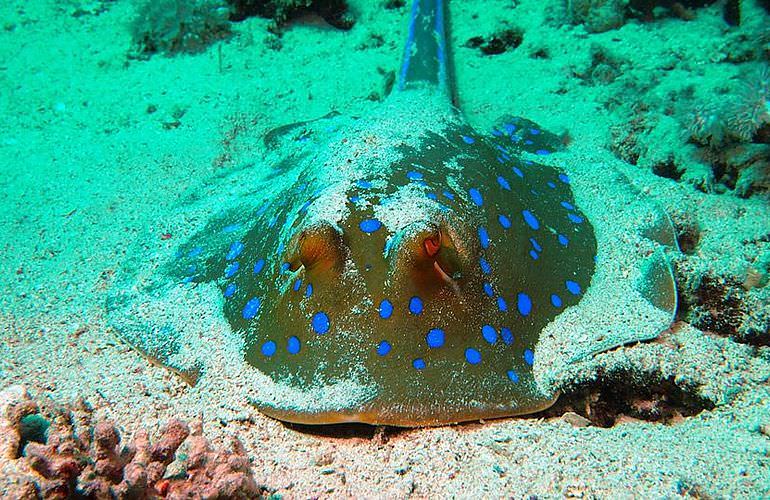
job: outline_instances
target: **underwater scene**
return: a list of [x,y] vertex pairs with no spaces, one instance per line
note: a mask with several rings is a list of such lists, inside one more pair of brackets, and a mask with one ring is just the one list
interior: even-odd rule
[[0,498],[30,498],[770,498],[770,1],[750,0],[10,0],[0,4],[0,286]]

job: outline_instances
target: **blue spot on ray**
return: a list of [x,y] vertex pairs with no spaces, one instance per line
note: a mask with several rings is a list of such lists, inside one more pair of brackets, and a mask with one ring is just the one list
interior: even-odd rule
[[412,314],[417,315],[421,314],[423,310],[423,302],[421,298],[417,296],[413,296],[410,300],[409,305],[409,309]]
[[364,180],[359,180],[355,182],[357,186],[362,189],[368,189],[372,187],[372,183],[370,181]]
[[523,354],[524,360],[528,365],[532,366],[534,363],[534,353],[533,351],[529,349],[525,349]]
[[265,341],[261,347],[261,351],[264,356],[270,357],[274,355],[276,351],[276,344],[275,342],[271,340],[272,341]]
[[508,377],[513,383],[518,383],[519,381],[519,377],[517,373],[513,370],[510,370],[506,372]]
[[498,220],[500,224],[504,229],[508,229],[511,227],[511,223],[510,219],[506,216],[502,214],[501,214],[499,215],[498,216]]
[[253,319],[256,315],[260,307],[261,303],[261,298],[254,297],[247,302],[244,307],[242,311],[242,317],[247,320]]
[[481,362],[481,355],[479,351],[473,348],[467,348],[465,351],[465,355],[466,361],[470,364],[474,365]]
[[382,227],[382,223],[375,219],[366,219],[359,222],[359,226],[362,231],[366,233],[372,233],[378,231]]
[[488,233],[485,227],[479,227],[478,229],[478,233],[480,241],[480,243],[483,249],[487,249],[489,247],[490,241],[488,234]]
[[236,258],[240,255],[243,250],[243,244],[239,241],[234,241],[230,246],[230,250],[228,250],[227,254],[224,258],[228,260],[232,260]]
[[310,283],[308,283],[305,292],[305,297],[311,297],[313,293],[313,285]]
[[578,224],[582,223],[584,219],[576,214],[575,214],[571,212],[569,214],[568,212],[568,217],[571,222]]
[[522,292],[517,295],[517,308],[519,312],[522,316],[527,316],[531,313],[532,305],[531,298],[525,293]]
[[482,335],[484,339],[490,344],[494,345],[497,341],[498,336],[496,330],[492,326],[488,325],[484,325],[482,328]]
[[387,319],[391,317],[393,310],[393,306],[391,302],[387,299],[383,299],[380,304],[378,309],[380,317],[384,319]]
[[391,351],[392,347],[390,343],[384,340],[378,344],[377,349],[376,351],[379,356],[385,356]]
[[540,228],[539,222],[535,216],[528,210],[523,210],[522,214],[525,221],[532,229],[536,230]]
[[497,299],[497,303],[498,307],[501,312],[506,312],[507,310],[507,303],[503,297],[498,297]]
[[552,293],[551,298],[551,302],[554,307],[560,308],[562,305],[562,299],[557,295]]
[[510,191],[511,189],[510,185],[507,180],[503,177],[498,175],[497,180],[498,184],[504,189]]
[[506,327],[502,327],[500,330],[500,334],[501,338],[505,344],[509,345],[513,343],[514,339],[514,337],[511,330],[510,329]]
[[567,289],[570,293],[574,295],[578,295],[581,293],[581,289],[580,285],[576,282],[575,281],[567,280],[565,283]]
[[320,335],[327,333],[330,327],[330,323],[327,314],[321,311],[314,314],[311,321],[311,324],[315,332]]
[[467,144],[471,144],[475,143],[475,140],[471,137],[463,135],[462,137],[463,141]]
[[568,245],[569,241],[569,240],[565,235],[559,234],[558,236],[558,240],[561,245],[566,247]]
[[237,262],[231,262],[233,263],[229,264],[225,270],[224,275],[226,278],[230,278],[236,274],[239,269],[239,263]]
[[291,354],[297,354],[301,348],[301,344],[299,338],[295,336],[291,336],[287,341],[287,351]]
[[495,294],[494,293],[493,289],[490,283],[486,282],[483,285],[483,289],[487,296],[491,297]]
[[229,298],[230,297],[235,293],[237,289],[237,285],[235,283],[232,283],[228,284],[223,293],[224,296]]
[[412,364],[415,369],[420,370],[425,369],[426,365],[425,361],[421,358],[417,358],[415,359],[414,359]]
[[445,342],[445,333],[442,329],[434,328],[429,331],[426,336],[426,342],[429,348],[438,348],[443,346]]
[[571,203],[564,201],[560,202],[561,206],[568,210],[574,210],[575,208]]
[[480,259],[480,265],[481,269],[484,274],[489,274],[491,271],[491,267],[489,263],[482,256]]
[[477,205],[478,206],[482,206],[483,204],[483,199],[481,194],[478,189],[474,188],[470,188],[472,189],[469,189],[469,194],[473,203]]
[[410,171],[406,174],[409,180],[422,180],[423,178],[423,174],[419,172],[415,171]]

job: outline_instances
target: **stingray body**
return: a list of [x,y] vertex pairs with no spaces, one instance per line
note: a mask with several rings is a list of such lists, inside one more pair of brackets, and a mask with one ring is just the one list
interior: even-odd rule
[[[415,0],[397,90],[370,114],[356,119],[339,115],[284,128],[266,138],[270,154],[211,181],[182,204],[172,224],[185,241],[179,246],[168,245],[137,254],[109,300],[112,321],[123,339],[193,383],[206,371],[206,341],[190,333],[202,308],[225,319],[228,332],[239,339],[241,363],[265,382],[250,398],[263,412],[279,419],[304,423],[362,422],[408,426],[437,424],[536,412],[551,405],[558,394],[538,381],[534,368],[541,354],[578,359],[622,343],[654,336],[671,319],[676,297],[667,265],[661,256],[633,261],[641,270],[633,289],[665,318],[630,334],[574,349],[543,350],[543,334],[571,312],[584,324],[593,321],[577,312],[584,295],[594,289],[612,290],[612,283],[596,284],[598,244],[592,219],[578,207],[569,175],[546,161],[560,146],[558,138],[522,117],[503,119],[488,135],[473,131],[450,100],[442,1]],[[660,233],[646,239],[671,244],[666,224],[650,224]]]

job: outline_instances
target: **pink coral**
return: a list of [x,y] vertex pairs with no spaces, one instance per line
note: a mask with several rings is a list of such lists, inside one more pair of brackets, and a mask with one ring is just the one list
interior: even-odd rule
[[[40,413],[41,409],[21,387],[13,387],[0,392],[0,495],[4,498],[137,498],[258,498],[261,492],[252,475],[249,459],[242,444],[234,437],[229,450],[213,450],[203,435],[202,422],[192,424],[192,434],[188,425],[176,418],[169,421],[153,444],[146,431],[140,430],[126,446],[122,446],[119,431],[110,423],[102,420],[93,425],[90,408],[83,402],[69,409],[57,408],[45,410],[51,422],[45,443],[30,442],[25,444],[22,422],[23,417]],[[166,478],[167,468],[177,457],[177,450],[184,445],[189,448],[188,459],[181,461],[185,473]]]

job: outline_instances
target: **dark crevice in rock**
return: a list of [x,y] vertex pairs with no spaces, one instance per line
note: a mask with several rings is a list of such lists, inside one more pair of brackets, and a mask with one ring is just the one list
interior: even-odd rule
[[473,48],[477,48],[485,55],[498,55],[504,53],[510,49],[514,49],[520,46],[523,40],[524,32],[517,28],[507,28],[499,31],[487,37],[479,36],[475,36],[469,39],[465,44],[466,47]]
[[233,9],[231,21],[240,21],[253,16],[272,18],[278,26],[282,25],[295,18],[308,14],[317,14],[333,27],[346,30],[352,28],[354,21],[348,10],[348,6],[346,0],[314,0],[310,1],[286,0],[227,0]]
[[539,415],[546,417],[559,417],[577,414],[595,426],[608,428],[620,423],[635,421],[646,421],[667,424],[675,424],[680,422],[686,417],[694,416],[705,410],[710,410],[714,408],[713,402],[698,395],[692,388],[679,386],[670,378],[641,377],[631,372],[621,370],[610,372],[600,371],[594,380],[580,384],[565,391],[554,406]]
[[50,422],[41,415],[36,413],[23,417],[20,421],[20,442],[17,458],[19,458],[26,445],[30,442],[34,442],[42,444],[47,444],[47,432],[50,426]]
[[652,166],[652,172],[656,175],[660,177],[671,179],[677,181],[681,179],[683,172],[683,170],[676,165],[672,158],[670,158],[665,161],[659,162]]
[[763,286],[764,274],[757,270],[752,273],[751,269],[742,283],[734,277],[707,274],[696,280],[677,280],[683,282],[680,288],[680,317],[701,330],[713,332],[718,335],[730,337],[734,341],[756,346],[770,346],[770,335],[769,331],[770,321],[761,310],[761,305],[757,303],[760,299],[751,295],[751,288]]

